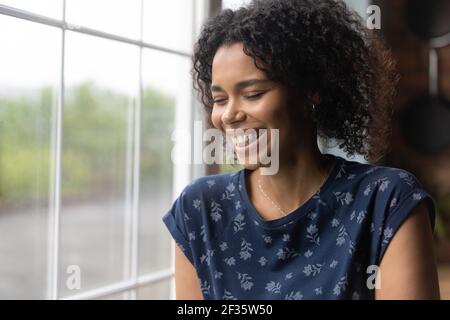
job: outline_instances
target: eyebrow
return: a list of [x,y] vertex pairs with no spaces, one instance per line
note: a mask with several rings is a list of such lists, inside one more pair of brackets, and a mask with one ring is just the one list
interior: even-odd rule
[[[247,79],[249,80],[244,80],[237,83],[234,86],[236,90],[240,90],[253,85],[258,84],[270,82],[270,80],[264,79]],[[211,85],[211,91],[214,92],[220,91],[224,91],[220,86],[216,85],[212,84],[214,85]]]

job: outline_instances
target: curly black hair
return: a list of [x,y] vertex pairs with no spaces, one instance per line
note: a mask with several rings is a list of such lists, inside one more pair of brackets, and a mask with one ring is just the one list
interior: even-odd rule
[[253,0],[251,3],[236,10],[226,9],[208,20],[203,26],[199,37],[194,47],[193,63],[191,72],[194,80],[194,88],[199,92],[199,97],[209,116],[211,116],[213,101],[210,89],[212,78],[212,62],[217,49],[223,45],[242,42],[245,54],[253,58],[256,67],[265,72],[270,79],[300,93],[308,100],[315,94],[320,100],[312,115],[319,137],[326,141],[334,138],[347,155],[361,154],[370,162],[375,163],[383,158],[388,148],[388,139],[391,132],[392,102],[398,80],[393,59],[378,35],[368,29],[363,25],[361,17],[339,0]]

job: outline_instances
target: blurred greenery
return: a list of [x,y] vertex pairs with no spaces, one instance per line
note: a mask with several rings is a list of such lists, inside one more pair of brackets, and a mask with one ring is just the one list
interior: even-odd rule
[[220,164],[219,171],[221,173],[230,173],[235,172],[241,169],[242,169],[242,167],[241,165],[236,163],[237,164],[230,164],[224,163],[226,164]]
[[[68,199],[101,192],[110,187],[124,184],[126,177],[126,157],[129,145],[129,121],[134,101],[125,95],[98,87],[93,82],[87,82],[71,88],[66,88],[63,127],[63,180],[62,197]],[[53,146],[52,133],[55,116],[55,97],[53,88],[43,88],[38,92],[0,97],[0,204],[41,200],[46,200],[50,188]],[[171,181],[172,166],[170,155],[172,146],[171,135],[173,128],[175,99],[152,88],[144,88],[143,93],[141,124],[141,148],[140,169],[142,179],[163,178]]]

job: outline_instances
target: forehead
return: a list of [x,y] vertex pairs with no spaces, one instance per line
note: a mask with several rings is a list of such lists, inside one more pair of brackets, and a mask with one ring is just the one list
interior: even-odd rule
[[244,80],[251,77],[266,78],[265,73],[255,66],[253,58],[244,53],[242,43],[235,43],[233,44],[220,46],[214,57],[212,65],[212,83],[218,83],[230,81],[234,82],[237,81]]

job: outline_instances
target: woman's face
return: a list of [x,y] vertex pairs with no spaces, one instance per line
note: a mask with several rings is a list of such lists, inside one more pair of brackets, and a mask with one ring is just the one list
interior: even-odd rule
[[[285,87],[273,81],[269,80],[265,73],[256,67],[253,59],[244,53],[242,43],[221,46],[216,52],[212,65],[212,80],[211,91],[214,102],[211,118],[213,125],[227,134],[226,136],[232,144],[235,151],[239,154],[247,153],[257,145],[259,155],[264,154],[271,156],[271,133],[273,129],[279,129],[279,147],[280,153],[292,146],[299,137],[289,139],[288,131],[291,123],[288,113],[288,93]],[[243,166],[248,169],[255,169],[261,165],[260,161],[249,161],[249,157],[239,157]],[[259,135],[259,129],[267,129],[267,134]],[[267,143],[261,145],[262,139],[266,139]],[[255,129],[257,134],[255,137],[254,130],[247,129]],[[244,134],[246,129],[249,134]]]

